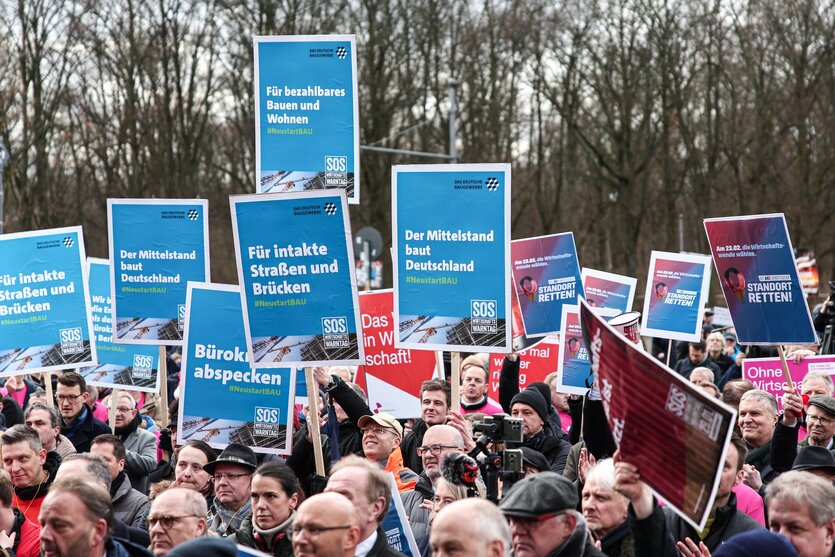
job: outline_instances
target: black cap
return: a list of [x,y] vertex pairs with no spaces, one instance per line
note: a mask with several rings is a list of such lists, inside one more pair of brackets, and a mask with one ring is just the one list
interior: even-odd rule
[[576,489],[572,482],[560,475],[553,472],[547,471],[528,476],[515,484],[504,497],[499,505],[501,511],[508,517],[533,518],[552,513],[568,510],[576,509],[579,499]]
[[255,454],[252,449],[244,445],[236,443],[231,443],[220,454],[215,461],[205,464],[203,469],[210,474],[214,474],[215,469],[218,464],[227,463],[243,466],[253,472],[257,469],[257,459]]
[[530,406],[539,416],[546,425],[549,420],[548,404],[536,387],[529,387],[514,396],[511,401],[511,410],[514,404],[521,403]]
[[824,395],[817,395],[809,399],[809,404],[817,407],[823,410],[829,414],[835,417],[835,400],[832,396]]
[[523,462],[537,469],[539,472],[550,471],[550,466],[545,456],[540,452],[528,447],[521,447]]
[[724,335],[723,335],[725,339],[730,340],[737,341],[737,338],[735,334],[731,332],[725,330]]
[[835,456],[833,456],[829,449],[819,446],[806,446],[801,448],[796,457],[792,470],[796,471],[827,470],[831,473],[835,473]]

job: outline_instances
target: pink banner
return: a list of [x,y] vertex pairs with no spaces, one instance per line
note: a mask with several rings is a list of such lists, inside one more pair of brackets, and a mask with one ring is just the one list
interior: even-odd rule
[[[780,358],[743,359],[743,378],[752,381],[757,388],[773,394],[777,399],[779,409],[782,413],[781,397],[786,384],[783,378],[781,362]],[[835,356],[809,356],[798,363],[788,360],[788,368],[795,387],[799,391],[803,380],[809,372],[814,371],[823,372],[835,377]]]

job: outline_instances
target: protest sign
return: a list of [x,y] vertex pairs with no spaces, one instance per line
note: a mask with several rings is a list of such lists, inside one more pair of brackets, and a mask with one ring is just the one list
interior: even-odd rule
[[111,295],[110,264],[108,260],[88,258],[88,276],[90,296],[92,300],[92,316],[98,360],[98,365],[80,369],[79,373],[84,377],[87,383],[95,386],[146,392],[159,392],[159,348],[150,346],[115,344],[112,340],[111,311],[112,299]]
[[374,413],[387,412],[399,419],[418,418],[421,413],[420,388],[423,382],[432,378],[436,372],[436,355],[433,351],[400,349],[394,347],[393,291],[389,289],[380,291],[359,293],[359,300],[365,349],[365,362],[362,367],[367,385],[368,404]]
[[[786,383],[780,358],[745,358],[742,363],[742,377],[752,382],[757,389],[761,389],[774,395],[778,402],[778,408],[782,413],[782,397]],[[788,369],[795,387],[798,392],[806,375],[811,372],[819,372],[835,376],[835,356],[826,355],[824,356],[808,356],[796,364],[792,359],[787,360]]]
[[733,320],[739,344],[816,344],[818,339],[813,327],[811,316],[801,287],[790,238],[783,213],[710,219],[705,219],[704,224],[720,284]]
[[614,310],[612,314],[627,312],[632,310],[637,282],[636,278],[606,272],[588,268],[583,268],[581,274],[585,300],[592,306],[604,310]]
[[562,309],[561,321],[562,321],[559,347],[560,357],[558,361],[557,391],[568,394],[585,395],[592,386],[594,378],[591,371],[587,347],[583,338],[583,333],[580,321],[579,307],[564,305]]
[[733,323],[730,312],[727,308],[719,306],[714,306],[713,309],[714,314],[712,324],[717,327],[722,328],[728,328],[733,327]]
[[216,448],[223,449],[230,443],[242,443],[257,452],[273,454],[289,454],[292,446],[291,440],[294,403],[295,369],[289,368],[262,370],[252,369],[247,353],[239,286],[189,282],[186,303],[186,330],[181,372],[180,408],[177,435],[178,445],[193,439],[201,440]]
[[814,250],[805,248],[797,248],[795,255],[795,260],[802,287],[806,295],[814,295],[818,294],[820,286],[820,281],[819,270]]
[[96,354],[89,296],[85,266],[84,242],[81,226],[0,235],[0,376],[22,375],[41,371],[75,369],[96,363]]
[[390,486],[390,502],[388,511],[380,526],[385,534],[388,545],[395,550],[409,557],[419,557],[420,554],[403,505],[393,474],[388,473]]
[[573,233],[566,233],[511,241],[511,266],[514,289],[521,311],[526,337],[540,337],[559,332],[561,309],[565,304],[571,305],[576,304],[577,295],[583,296],[583,290]]
[[511,347],[510,294],[507,282],[510,257],[510,166],[506,164],[470,164],[466,165],[428,165],[394,166],[392,172],[392,205],[396,332],[395,347],[432,350],[509,352]]
[[256,146],[257,193],[274,193],[337,188],[345,190],[349,203],[359,203],[359,115],[357,91],[357,61],[354,35],[296,35],[292,36],[254,36],[254,67]]
[[[530,346],[518,352],[520,364],[519,377],[519,389],[523,390],[533,382],[543,381],[549,374],[557,371],[559,355],[559,340],[557,336],[547,336]],[[498,404],[499,398],[499,381],[503,364],[505,359],[505,354],[490,354],[489,360],[490,376],[488,397]]]
[[241,286],[247,345],[253,357],[253,367],[358,365],[364,357],[357,295],[351,233],[345,194],[342,190],[297,193],[232,196],[230,200],[239,282]]
[[679,515],[699,530],[703,529],[709,516],[721,475],[726,452],[733,429],[735,411],[717,399],[710,397],[679,375],[663,365],[608,325],[584,300],[580,301],[580,313],[585,342],[589,349],[592,370],[597,380],[608,422],[622,459],[637,467],[644,482]]
[[703,316],[703,307],[709,292],[709,276],[710,257],[696,254],[682,254],[654,251],[651,254],[641,326],[641,335],[683,341],[695,342],[701,340]]
[[112,336],[117,344],[182,345],[183,322],[187,281],[210,281],[208,218],[208,204],[207,200],[141,199],[107,199],[109,251],[111,264]]

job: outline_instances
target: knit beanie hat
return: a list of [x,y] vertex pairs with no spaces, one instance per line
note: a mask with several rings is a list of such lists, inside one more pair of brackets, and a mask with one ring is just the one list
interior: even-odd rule
[[541,393],[534,387],[530,387],[516,394],[511,401],[511,411],[515,404],[520,403],[530,406],[537,413],[544,423],[548,424],[549,416],[547,404]]
[[717,548],[713,553],[713,557],[760,557],[764,555],[771,557],[797,557],[797,553],[793,546],[785,537],[764,529],[756,529],[733,536]]

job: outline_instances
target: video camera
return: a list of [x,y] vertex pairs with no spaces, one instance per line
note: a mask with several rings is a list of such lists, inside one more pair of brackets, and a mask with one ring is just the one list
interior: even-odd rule
[[518,449],[503,449],[498,452],[491,452],[487,445],[501,443],[521,443],[523,439],[522,419],[510,418],[507,414],[498,414],[491,416],[487,416],[480,422],[474,424],[473,431],[480,434],[476,442],[476,447],[469,453],[470,457],[478,460],[487,489],[487,499],[498,502],[498,479],[502,479],[504,492],[517,481],[523,477],[523,464],[522,451]]

